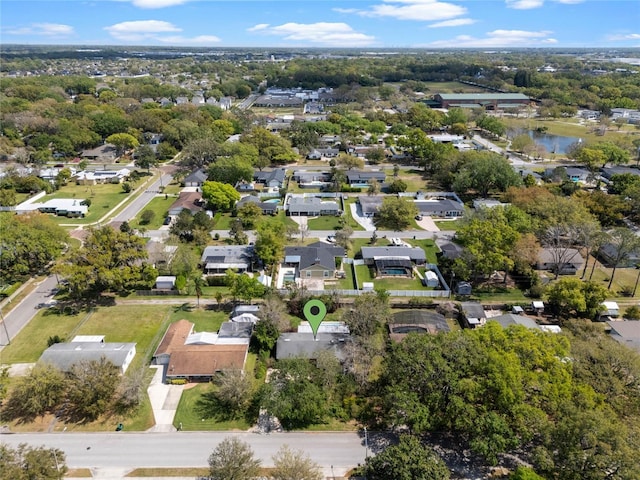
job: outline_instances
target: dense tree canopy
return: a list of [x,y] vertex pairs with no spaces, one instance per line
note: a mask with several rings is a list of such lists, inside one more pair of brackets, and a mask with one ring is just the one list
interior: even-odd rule
[[[392,345],[384,363],[384,372],[378,384],[380,399],[380,421],[391,426],[406,425],[414,433],[431,431],[450,432],[488,460],[495,462],[499,453],[525,446],[529,458],[538,472],[560,479],[605,478],[611,470],[617,472],[612,478],[632,478],[637,475],[639,466],[632,452],[637,442],[636,435],[640,426],[637,407],[630,407],[626,398],[637,386],[637,382],[615,381],[615,390],[603,384],[608,375],[628,378],[628,372],[638,372],[638,356],[623,348],[612,347],[612,340],[597,336],[602,344],[601,356],[606,351],[617,359],[594,363],[585,356],[595,354],[585,341],[527,329],[520,326],[505,329],[490,320],[484,328],[433,336],[409,336],[402,343]],[[622,403],[613,405],[602,400],[621,396]],[[620,362],[626,367],[619,370]]]
[[36,274],[59,256],[63,249],[68,238],[66,231],[55,223],[48,215],[37,213],[26,215],[16,215],[10,212],[0,212],[0,235],[2,239],[0,243],[0,281],[11,282],[23,277]]
[[91,296],[98,295],[104,292],[119,292],[137,288],[149,288],[153,283],[157,275],[155,268],[143,262],[147,257],[144,239],[132,233],[118,231],[109,226],[91,229],[89,235],[82,246],[69,252],[62,263],[56,267],[57,273],[69,282],[69,292],[74,297]]

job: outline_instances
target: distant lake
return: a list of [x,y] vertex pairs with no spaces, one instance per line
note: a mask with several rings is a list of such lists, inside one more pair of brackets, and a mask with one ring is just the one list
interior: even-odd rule
[[536,144],[544,146],[548,153],[564,154],[571,145],[579,141],[580,139],[576,137],[561,136],[537,132],[532,130],[528,132],[529,136],[534,140]]

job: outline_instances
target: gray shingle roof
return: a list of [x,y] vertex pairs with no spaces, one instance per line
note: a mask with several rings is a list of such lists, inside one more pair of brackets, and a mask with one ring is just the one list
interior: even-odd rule
[[317,241],[313,246],[300,247],[294,246],[285,248],[285,257],[299,257],[299,262],[298,269],[303,270],[314,265],[318,265],[331,270],[335,270],[335,257],[343,257],[345,253],[345,249],[341,247],[327,245]]

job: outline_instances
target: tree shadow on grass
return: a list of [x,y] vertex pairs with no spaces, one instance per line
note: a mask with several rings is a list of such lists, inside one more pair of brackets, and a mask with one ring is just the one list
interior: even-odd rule
[[189,312],[193,311],[193,306],[189,303],[183,303],[183,304],[175,306],[173,309],[175,313],[182,312]]
[[196,402],[194,408],[200,417],[204,419],[211,419],[220,422],[231,421],[240,419],[242,417],[240,413],[233,410],[227,405],[220,401],[216,396],[214,391],[209,390],[201,395],[199,399]]
[[227,422],[240,420],[244,420],[250,425],[256,422],[259,414],[260,406],[260,400],[258,395],[253,395],[249,402],[242,408],[234,408],[219,400],[213,390],[209,390],[201,395],[195,404],[194,409],[202,419],[210,419],[219,422]]

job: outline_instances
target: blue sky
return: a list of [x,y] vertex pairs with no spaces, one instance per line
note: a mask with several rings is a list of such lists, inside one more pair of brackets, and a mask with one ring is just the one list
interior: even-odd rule
[[3,0],[0,4],[0,43],[41,44],[130,45],[222,47],[297,47],[448,48],[599,47],[640,47],[640,0],[368,0],[346,1],[322,0],[92,0]]

